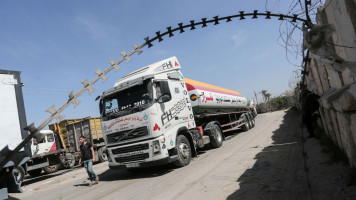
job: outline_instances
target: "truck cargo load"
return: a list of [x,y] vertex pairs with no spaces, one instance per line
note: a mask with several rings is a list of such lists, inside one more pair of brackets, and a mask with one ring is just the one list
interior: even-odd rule
[[60,138],[61,142],[63,148],[67,148],[68,146],[67,130],[66,127],[67,125],[80,121],[84,120],[81,118],[78,119],[67,119],[60,121],[60,122],[48,125],[49,129],[53,131],[53,132],[58,134]]

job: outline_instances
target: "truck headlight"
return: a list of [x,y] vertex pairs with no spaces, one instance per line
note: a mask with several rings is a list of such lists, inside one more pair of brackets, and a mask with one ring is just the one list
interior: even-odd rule
[[156,140],[152,142],[152,145],[153,153],[156,154],[160,153],[161,150],[159,140]]

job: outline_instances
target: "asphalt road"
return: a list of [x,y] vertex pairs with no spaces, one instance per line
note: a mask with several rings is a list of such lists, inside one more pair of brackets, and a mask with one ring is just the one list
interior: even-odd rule
[[258,115],[256,119],[256,127],[246,132],[235,132],[229,135],[220,149],[208,149],[200,152],[198,157],[193,159],[188,166],[181,168],[176,168],[170,165],[147,169],[137,172],[117,171],[109,170],[106,163],[94,164],[94,171],[99,174],[100,180],[99,184],[89,187],[86,173],[82,167],[74,170],[61,171],[36,180],[27,180],[23,189],[25,193],[10,194],[12,198],[23,199],[122,199],[162,199],[166,200],[171,199],[300,199],[318,199],[312,196],[309,177],[306,175],[301,136],[300,119],[299,114],[291,111],[280,111]]

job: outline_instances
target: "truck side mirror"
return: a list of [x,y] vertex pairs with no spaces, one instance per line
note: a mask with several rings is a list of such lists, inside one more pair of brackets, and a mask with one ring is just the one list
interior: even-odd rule
[[167,81],[161,81],[160,84],[160,90],[162,95],[169,94],[170,96],[170,91],[169,86]]
[[169,94],[165,94],[163,95],[158,98],[158,102],[160,103],[164,103],[170,101],[171,100],[171,96]]
[[103,115],[103,107],[104,109],[103,103],[104,105],[103,99],[100,99],[99,103],[99,107],[100,115]]
[[158,99],[158,102],[161,103],[167,102],[171,100],[171,95],[168,83],[168,81],[160,81],[160,89],[161,95]]
[[41,141],[43,141],[45,137],[44,133],[43,135],[40,131],[36,133],[35,132],[34,138],[35,138],[37,143],[41,143]]

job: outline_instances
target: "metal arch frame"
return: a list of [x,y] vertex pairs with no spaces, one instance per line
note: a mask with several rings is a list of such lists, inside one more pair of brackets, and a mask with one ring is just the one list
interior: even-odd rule
[[313,26],[308,13],[308,5],[311,5],[311,0],[305,0],[306,13],[307,19],[299,18],[297,14],[292,16],[280,14],[274,14],[269,11],[263,13],[259,13],[258,10],[254,10],[253,13],[246,13],[243,11],[239,11],[240,14],[223,17],[216,16],[209,20],[206,18],[201,18],[202,21],[197,23],[192,19],[189,24],[183,25],[183,23],[179,23],[177,28],[167,27],[167,31],[161,34],[160,31],[156,32],[156,36],[151,39],[148,37],[144,38],[145,42],[139,46],[136,44],[133,45],[134,48],[131,52],[121,51],[122,58],[115,62],[112,60],[108,62],[111,64],[105,71],[99,69],[94,73],[98,75],[91,81],[89,83],[87,79],[81,82],[85,86],[73,95],[73,91],[70,92],[68,101],[62,105],[59,109],[56,110],[54,105],[49,108],[50,109],[45,110],[51,114],[47,119],[36,128],[33,123],[24,129],[30,132],[29,136],[22,141],[14,150],[10,150],[7,146],[0,150],[0,154],[4,159],[0,163],[0,170],[9,161],[13,161],[16,167],[19,163],[19,159],[16,155],[19,150],[32,139],[35,134],[36,134],[55,118],[59,122],[65,117],[59,114],[71,104],[73,104],[75,108],[80,102],[77,98],[87,90],[88,90],[89,95],[96,89],[91,87],[100,79],[104,82],[108,77],[104,76],[114,68],[116,73],[120,68],[118,65],[125,60],[128,64],[132,59],[130,56],[137,52],[138,56],[144,51],[140,50],[147,45],[149,48],[153,46],[152,42],[156,40],[160,42],[163,41],[163,36],[169,35],[169,37],[174,36],[174,32],[178,31],[181,33],[185,32],[186,27],[191,29],[189,30],[194,30],[197,26],[201,25],[201,29],[205,27],[210,23],[215,23],[212,25],[219,25],[221,20],[226,20],[226,22],[231,22],[233,18],[239,18],[239,20],[246,19],[247,16],[252,16],[252,19],[256,19],[260,16],[265,16],[265,19],[271,19],[271,17],[275,17],[279,20],[292,20],[289,22],[293,23],[297,21],[302,21],[307,28],[312,28]]

